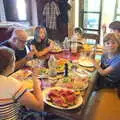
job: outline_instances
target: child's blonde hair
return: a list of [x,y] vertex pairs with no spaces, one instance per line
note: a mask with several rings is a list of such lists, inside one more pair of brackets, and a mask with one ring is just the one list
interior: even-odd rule
[[118,47],[118,52],[120,52],[120,33],[109,33],[106,35],[105,36],[103,40],[104,43],[110,40],[115,41],[117,42],[119,46]]

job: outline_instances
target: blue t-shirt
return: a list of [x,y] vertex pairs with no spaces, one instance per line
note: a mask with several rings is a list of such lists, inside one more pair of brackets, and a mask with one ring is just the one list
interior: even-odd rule
[[101,61],[101,67],[104,69],[110,66],[113,68],[113,71],[105,77],[107,78],[107,79],[112,82],[115,83],[119,81],[120,81],[120,54],[118,54],[116,55],[110,59],[105,55],[102,56]]
[[15,51],[16,61],[18,61],[24,58],[27,54],[26,48],[24,47],[25,48],[21,50],[15,49],[14,48]]

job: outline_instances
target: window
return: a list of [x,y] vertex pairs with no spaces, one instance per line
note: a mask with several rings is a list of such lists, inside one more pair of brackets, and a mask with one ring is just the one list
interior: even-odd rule
[[3,0],[4,4],[6,19],[7,21],[11,21],[22,22],[28,22],[29,21],[30,23],[31,17],[31,0]]
[[94,33],[98,33],[100,36],[100,29],[101,21],[102,5],[102,0],[92,0],[92,2],[89,0],[83,0],[83,4],[81,4],[80,9],[80,14],[79,12],[80,20],[80,27],[82,27],[84,31],[84,32],[89,33],[87,32]]
[[26,13],[26,7],[25,0],[17,0],[16,7],[17,7],[18,19],[21,20],[27,20],[27,14],[26,16],[27,11]]
[[114,20],[118,20],[119,22],[120,18],[120,0],[116,0],[115,12],[114,19]]

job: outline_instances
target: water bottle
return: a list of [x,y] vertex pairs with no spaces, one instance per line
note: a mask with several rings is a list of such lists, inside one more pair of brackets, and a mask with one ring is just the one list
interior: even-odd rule
[[70,42],[68,38],[69,37],[65,37],[63,44],[64,50],[69,50],[70,48]]
[[72,35],[71,42],[71,53],[77,53],[77,38],[75,34],[73,37]]
[[48,71],[48,75],[52,77],[57,75],[56,66],[56,57],[55,59],[54,55],[51,55],[49,59],[48,64],[49,70]]

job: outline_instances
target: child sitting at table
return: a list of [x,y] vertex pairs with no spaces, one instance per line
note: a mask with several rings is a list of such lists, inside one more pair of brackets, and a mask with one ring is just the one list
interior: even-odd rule
[[70,44],[71,52],[73,48],[73,51],[76,47],[77,50],[75,51],[79,51],[82,47],[83,43],[84,43],[83,32],[82,28],[78,27],[76,27],[75,29],[74,27],[72,38],[71,36]]
[[76,37],[78,42],[84,43],[83,35],[83,31],[82,28],[78,27],[74,28],[72,37]]
[[104,38],[103,43],[104,41],[104,54],[102,56],[101,61],[101,65],[100,67],[98,63],[97,65],[97,63],[93,58],[93,63],[97,70],[99,74],[99,78],[98,78],[96,86],[97,90],[101,88],[116,88],[120,87],[120,34],[114,33],[111,33],[107,34]]

